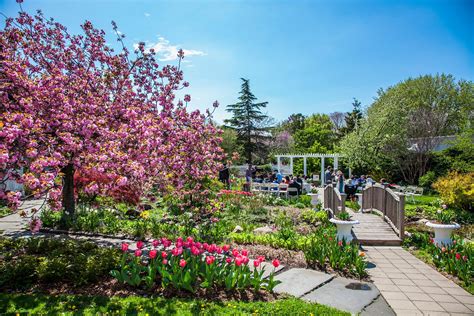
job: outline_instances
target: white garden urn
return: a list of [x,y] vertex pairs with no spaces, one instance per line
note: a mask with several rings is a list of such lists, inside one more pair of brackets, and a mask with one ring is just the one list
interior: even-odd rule
[[351,232],[353,225],[355,225],[361,223],[357,220],[350,220],[348,221],[331,218],[329,221],[335,224],[337,228],[337,238],[338,240],[342,240],[344,239],[347,243],[351,242],[353,238]]
[[319,204],[319,199],[318,201],[319,194],[315,193],[308,193],[307,195],[311,197],[311,206],[312,204],[314,208],[315,207]]
[[452,239],[451,237],[453,230],[460,228],[460,225],[456,223],[448,224],[442,224],[430,222],[425,223],[429,227],[433,228],[435,234],[434,243],[439,247],[444,246],[448,246],[452,244]]

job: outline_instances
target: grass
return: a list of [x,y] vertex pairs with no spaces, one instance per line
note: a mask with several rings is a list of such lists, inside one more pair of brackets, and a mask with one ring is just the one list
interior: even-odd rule
[[439,198],[439,196],[437,195],[424,195],[420,196],[414,196],[412,200],[412,197],[406,196],[405,199],[406,204],[417,205],[429,205],[432,203],[436,203]]
[[274,302],[253,302],[231,301],[227,302],[179,299],[167,299],[160,297],[154,297],[148,298],[135,296],[123,297],[82,296],[68,295],[49,296],[38,294],[27,295],[23,294],[8,294],[0,293],[0,314],[14,314],[69,315],[115,314],[126,315],[254,315],[351,315],[348,313],[317,304],[308,303],[296,298],[281,299]]

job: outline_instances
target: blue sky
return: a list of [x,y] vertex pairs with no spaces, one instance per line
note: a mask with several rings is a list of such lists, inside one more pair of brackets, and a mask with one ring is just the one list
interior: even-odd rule
[[[113,42],[110,20],[116,21],[120,31],[126,34],[126,44],[131,47],[141,40],[161,50],[162,63],[174,63],[175,50],[180,47],[188,51],[184,68],[186,78],[191,84],[187,91],[193,96],[190,107],[204,109],[211,106],[213,100],[219,100],[221,106],[214,114],[219,122],[228,116],[224,106],[236,101],[240,87],[240,77],[249,78],[253,92],[260,101],[268,101],[268,114],[281,121],[293,113],[309,114],[319,112],[350,111],[353,97],[359,98],[364,106],[370,105],[378,89],[392,85],[406,78],[424,74],[449,73],[458,78],[474,80],[474,1],[341,1],[277,1],[217,1],[205,0],[173,1],[49,0],[25,0],[22,7],[29,12],[39,9],[67,26],[71,32],[78,32],[80,24],[87,19],[108,33]],[[19,9],[14,0],[0,0],[0,12],[13,17]]]

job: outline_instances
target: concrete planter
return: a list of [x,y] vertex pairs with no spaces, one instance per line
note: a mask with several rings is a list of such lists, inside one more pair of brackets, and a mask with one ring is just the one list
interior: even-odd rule
[[318,198],[319,196],[319,194],[315,193],[308,193],[307,195],[311,197],[311,205],[314,207],[320,203]]
[[429,227],[433,228],[435,235],[434,242],[437,246],[441,247],[442,246],[448,246],[452,244],[452,240],[451,237],[453,230],[460,228],[460,225],[456,223],[450,224],[440,224],[431,222],[427,222],[426,225]]
[[343,240],[343,239],[347,242],[351,242],[353,238],[351,233],[352,227],[353,225],[360,224],[358,220],[347,221],[339,220],[331,217],[330,222],[331,222],[335,224],[337,228],[337,239],[339,240]]

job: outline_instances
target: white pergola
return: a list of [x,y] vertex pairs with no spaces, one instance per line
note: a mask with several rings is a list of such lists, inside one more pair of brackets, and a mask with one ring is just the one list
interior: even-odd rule
[[321,174],[320,179],[322,184],[324,183],[325,163],[325,158],[334,158],[334,170],[338,169],[339,158],[344,156],[338,153],[333,154],[309,153],[305,154],[286,154],[274,155],[277,159],[277,164],[278,172],[281,172],[281,158],[290,158],[290,166],[291,174],[293,174],[293,158],[303,158],[303,165],[304,175],[307,176],[307,158],[321,158]]

